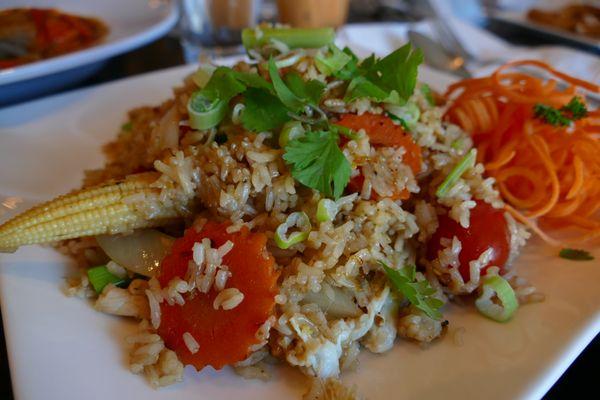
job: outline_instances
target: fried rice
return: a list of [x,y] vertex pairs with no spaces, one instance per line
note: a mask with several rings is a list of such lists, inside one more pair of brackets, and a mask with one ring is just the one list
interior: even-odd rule
[[[459,177],[445,196],[437,197],[435,191],[473,147],[470,135],[443,119],[444,105],[431,104],[420,83],[408,101],[418,107],[418,118],[408,132],[422,154],[422,163],[417,174],[405,163],[407,148],[375,146],[363,128],[339,146],[352,168],[351,176],[364,175],[360,189],[337,200],[338,211],[331,220],[319,221],[316,215],[323,194],[298,182],[285,160],[275,131],[253,132],[244,129],[238,117],[244,106],[234,97],[227,123],[204,130],[190,128],[188,102],[199,87],[191,75],[174,89],[171,98],[157,106],[145,106],[132,110],[116,139],[104,146],[107,162],[103,168],[86,172],[83,187],[91,187],[150,170],[161,174],[152,185],[158,194],[131,198],[150,219],[157,207],[175,207],[184,218],[174,226],[162,227],[162,231],[177,237],[185,227],[201,231],[206,221],[226,221],[229,235],[244,230],[263,233],[278,274],[274,313],[257,328],[254,342],[247,357],[231,366],[244,378],[269,379],[269,368],[274,362],[287,363],[313,379],[307,398],[359,398],[354,389],[344,388],[337,380],[344,370],[357,368],[359,352],[364,349],[377,354],[392,350],[397,337],[424,344],[442,337],[450,320],[434,318],[399,294],[384,272],[381,261],[395,269],[405,265],[416,265],[415,282],[427,282],[433,290],[432,297],[446,303],[461,297],[471,300],[481,287],[484,267],[488,267],[493,248],[486,249],[469,263],[470,279],[466,280],[459,270],[458,258],[465,245],[456,237],[445,238],[436,259],[426,257],[426,245],[438,228],[440,216],[447,216],[466,229],[471,225],[471,212],[480,202],[502,211],[503,204],[492,178],[485,177],[483,165],[475,163]],[[163,285],[155,278],[147,279],[113,264],[109,269],[114,275],[127,274],[131,279],[127,288],[109,284],[98,294],[91,288],[86,269],[110,260],[94,238],[80,238],[60,242],[58,249],[76,259],[81,267],[81,277],[68,279],[66,294],[93,299],[97,311],[140,320],[139,332],[126,339],[130,346],[129,367],[133,373],[143,374],[154,388],[182,381],[184,364],[157,332],[162,322],[162,305],[182,305],[192,297],[215,291],[214,309],[235,313],[238,306],[244,302],[244,293],[229,284],[232,272],[223,260],[234,244],[229,242],[217,247],[208,239],[195,243],[188,273]],[[303,53],[286,71],[295,71],[305,80],[319,80],[326,88],[319,105],[330,121],[338,121],[346,114],[388,115],[381,103],[363,97],[349,102],[344,99],[344,82],[320,72],[311,53]],[[544,299],[533,286],[519,278],[511,266],[529,235],[522,226],[505,213],[509,234],[510,257],[501,272],[514,288],[521,303]],[[284,249],[276,243],[277,228],[296,212],[306,213],[312,228],[305,239]],[[191,332],[185,332],[182,339],[189,354],[202,353],[205,345]],[[266,72],[255,62],[242,61],[232,69],[265,76]],[[400,200],[391,196],[396,191],[407,191],[410,197]],[[486,274],[498,274],[500,269],[491,267]]]

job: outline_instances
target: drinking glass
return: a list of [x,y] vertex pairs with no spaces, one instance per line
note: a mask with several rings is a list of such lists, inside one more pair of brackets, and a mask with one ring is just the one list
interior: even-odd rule
[[211,58],[236,54],[243,52],[241,44],[241,31],[245,28],[257,25],[262,0],[180,0],[180,18],[179,27],[182,45],[186,62],[196,62],[200,56]]

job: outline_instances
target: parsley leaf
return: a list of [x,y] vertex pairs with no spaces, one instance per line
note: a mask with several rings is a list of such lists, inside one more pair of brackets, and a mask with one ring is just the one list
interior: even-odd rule
[[560,251],[559,255],[561,258],[578,261],[585,261],[594,260],[594,257],[588,252],[584,250],[576,249],[565,248]]
[[338,135],[328,131],[308,131],[306,135],[291,141],[285,146],[285,153],[282,158],[291,166],[292,176],[304,185],[317,190],[328,197],[339,198],[350,178],[351,168],[350,164],[337,144]]
[[287,109],[278,98],[265,89],[252,88],[248,88],[244,94],[245,102],[244,112],[242,114],[242,125],[248,130],[258,132],[272,130],[282,125],[290,119]]
[[343,80],[351,80],[358,72],[358,57],[346,46],[342,51],[350,57],[349,61],[338,71],[332,74],[335,78]]
[[431,318],[438,320],[442,318],[442,313],[438,310],[443,306],[444,302],[433,296],[436,292],[427,280],[416,281],[416,267],[413,265],[408,265],[401,269],[397,270],[391,268],[381,261],[379,261],[393,287],[401,294],[412,304]]
[[570,115],[573,120],[577,120],[586,117],[588,113],[588,111],[585,105],[578,96],[574,96],[571,100],[567,105],[563,106],[560,110],[564,113],[570,113]]
[[418,67],[423,61],[423,54],[421,50],[413,50],[409,43],[381,59],[377,60],[374,54],[361,62],[355,70],[345,96],[345,101],[351,101],[358,98],[367,97],[377,101],[383,101],[395,104],[404,104],[413,93],[417,82]]
[[418,66],[423,63],[424,57],[421,49],[413,50],[410,44],[406,44],[377,62],[373,66],[369,71],[369,77],[378,85],[391,93],[395,92],[403,104],[413,93],[417,82]]
[[344,102],[350,102],[356,99],[361,98],[369,98],[378,101],[382,101],[388,97],[388,92],[378,86],[363,76],[358,76],[353,78],[349,84],[344,98]]
[[587,117],[588,111],[585,105],[578,96],[574,96],[568,104],[558,109],[539,103],[534,106],[534,116],[541,119],[547,123],[554,126],[568,126],[572,121]]
[[304,81],[300,75],[294,71],[286,74],[284,80],[290,90],[303,102],[314,106],[318,106],[322,95],[325,88],[325,84],[319,81],[315,80]]
[[539,103],[534,106],[534,113],[535,117],[539,118],[551,125],[556,126],[567,126],[570,124],[571,120],[563,115],[560,110],[554,108],[550,106],[544,105]]
[[210,100],[221,100],[228,102],[230,99],[246,90],[246,85],[240,82],[236,77],[235,71],[227,67],[218,67],[213,73],[210,79],[202,90],[201,89],[203,96]]

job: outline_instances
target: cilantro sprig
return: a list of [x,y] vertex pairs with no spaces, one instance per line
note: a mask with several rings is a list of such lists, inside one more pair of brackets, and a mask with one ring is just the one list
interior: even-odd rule
[[539,103],[534,106],[534,116],[551,125],[556,126],[569,126],[573,121],[578,120],[587,116],[588,111],[585,105],[578,96],[576,96],[571,99],[569,103],[559,109]]
[[431,318],[438,320],[442,318],[442,314],[439,310],[444,304],[444,302],[433,296],[436,292],[427,280],[418,281],[416,278],[416,267],[413,265],[408,265],[398,270],[392,269],[382,261],[379,261],[394,289],[401,294],[412,304]]
[[594,260],[594,257],[588,252],[584,250],[578,249],[564,248],[559,252],[559,256],[562,258],[577,261],[587,261]]
[[359,64],[355,64],[356,56],[346,63],[345,67],[339,73],[339,79],[350,80],[344,100],[348,102],[360,98],[366,97],[376,101],[386,102],[396,104],[404,104],[413,93],[417,82],[418,67],[423,61],[423,54],[421,50],[412,48],[411,44],[407,44],[379,60],[373,55],[364,60]]
[[308,131],[306,135],[288,142],[285,148],[284,160],[291,166],[292,176],[301,183],[322,193],[328,197],[339,198],[350,178],[351,168],[350,164],[338,146],[338,134],[332,131]]

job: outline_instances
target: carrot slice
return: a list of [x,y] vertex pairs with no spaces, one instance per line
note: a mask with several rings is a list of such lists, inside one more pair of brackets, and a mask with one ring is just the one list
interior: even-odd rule
[[[230,252],[223,257],[223,264],[228,266],[232,274],[227,281],[226,288],[236,288],[245,295],[243,301],[232,310],[214,309],[213,303],[217,293],[213,288],[206,294],[195,291],[185,296],[185,304],[169,306],[165,301],[161,305],[161,323],[158,332],[169,348],[174,350],[183,363],[193,365],[198,371],[209,365],[218,370],[224,366],[243,360],[249,355],[251,346],[259,342],[256,336],[258,329],[274,312],[278,275],[274,269],[274,259],[266,248],[267,237],[262,233],[252,233],[244,226],[241,231],[234,233],[226,233],[227,223],[207,222],[199,233],[193,228],[187,230],[184,236],[174,243],[171,254],[164,259],[161,265],[161,272],[158,279],[164,288],[174,277],[184,278],[188,268],[188,264],[192,259],[192,246],[206,237],[211,240],[212,247],[219,247],[230,240],[234,245]],[[183,340],[184,332],[189,332],[199,344],[199,351],[193,355],[188,349]]]
[[377,146],[398,147],[402,146],[406,151],[403,159],[404,163],[411,167],[414,173],[420,172],[422,160],[420,147],[415,143],[410,135],[405,132],[402,126],[394,124],[391,118],[382,115],[366,113],[361,115],[351,114],[344,114],[337,123],[348,128],[357,131],[363,128],[369,137],[371,144]]

